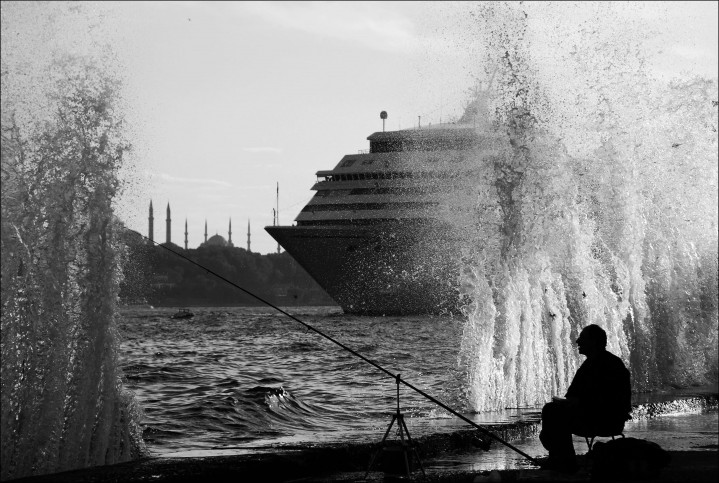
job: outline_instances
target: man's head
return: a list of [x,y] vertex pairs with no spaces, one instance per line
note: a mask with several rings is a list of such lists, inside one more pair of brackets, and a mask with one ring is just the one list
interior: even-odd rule
[[593,324],[585,327],[581,332],[577,341],[579,353],[590,357],[606,349],[607,339],[606,333],[600,326]]

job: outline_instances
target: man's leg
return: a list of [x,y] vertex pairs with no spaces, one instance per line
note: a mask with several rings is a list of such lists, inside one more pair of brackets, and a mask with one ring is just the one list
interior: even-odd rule
[[570,468],[576,467],[575,453],[572,440],[571,424],[573,411],[563,402],[554,401],[545,405],[542,411],[542,427],[539,437],[544,447],[548,450],[550,462],[555,465],[564,466]]

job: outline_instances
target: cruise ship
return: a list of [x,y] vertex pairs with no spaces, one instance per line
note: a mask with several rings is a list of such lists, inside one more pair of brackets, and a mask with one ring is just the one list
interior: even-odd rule
[[344,156],[334,168],[317,172],[317,181],[311,189],[317,192],[295,219],[294,226],[267,226],[265,230],[316,280],[346,313],[368,315],[438,314],[457,311],[460,250],[463,233],[461,223],[457,223],[457,210],[468,204],[476,185],[473,179],[473,165],[487,159],[507,144],[507,138],[472,124],[459,122],[412,129],[373,133],[368,137],[369,149]]

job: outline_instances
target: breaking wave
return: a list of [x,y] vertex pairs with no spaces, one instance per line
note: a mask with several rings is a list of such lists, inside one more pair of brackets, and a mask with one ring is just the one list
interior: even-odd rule
[[[44,59],[43,36],[29,40],[37,49],[19,45],[21,37],[18,24],[52,18],[51,12],[40,12],[30,5],[3,5],[2,106],[2,430],[1,479],[6,479],[124,461],[140,455],[144,448],[139,427],[140,413],[132,395],[122,387],[118,365],[117,301],[124,248],[121,238],[122,227],[113,213],[113,202],[122,187],[119,174],[129,147],[124,137],[119,101],[119,84],[96,57],[57,52]],[[40,6],[54,11],[68,6]],[[25,54],[38,64],[28,64]]]
[[573,344],[583,326],[594,323],[606,328],[609,350],[621,357],[631,369],[634,390],[654,390],[668,386],[683,387],[717,380],[717,80],[688,78],[661,85],[647,74],[637,25],[628,25],[610,5],[592,5],[593,15],[569,29],[547,19],[539,23],[532,21],[538,10],[531,5],[491,3],[477,7],[474,18],[486,53],[487,76],[495,79],[484,100],[493,125],[488,128],[506,134],[506,149],[476,154],[476,184],[472,197],[459,200],[462,226],[470,228],[462,249],[461,293],[466,321],[459,361],[468,378],[467,397],[472,408],[479,411],[540,404],[565,391],[581,361]]

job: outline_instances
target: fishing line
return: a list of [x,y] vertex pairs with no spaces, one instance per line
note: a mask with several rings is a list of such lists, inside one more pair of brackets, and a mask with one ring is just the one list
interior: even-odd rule
[[507,442],[489,430],[477,424],[427,393],[418,388],[371,360],[335,339],[257,295],[229,280],[223,276],[193,260],[173,250],[167,246],[159,243],[133,230],[130,230],[152,243],[169,251],[242,291],[253,298],[274,309],[297,322],[369,364],[427,399],[480,431],[500,443],[511,449],[536,465],[540,466],[539,462],[534,458]]

